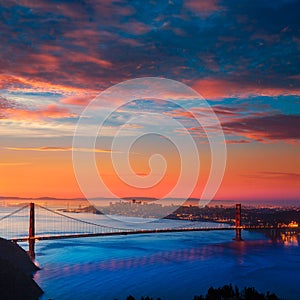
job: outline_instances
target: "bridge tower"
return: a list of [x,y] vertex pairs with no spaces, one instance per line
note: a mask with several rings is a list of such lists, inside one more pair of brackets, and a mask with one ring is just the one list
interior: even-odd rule
[[30,209],[29,228],[29,236],[28,241],[29,245],[29,249],[28,253],[31,260],[34,260],[35,258],[35,220],[35,207],[34,203],[30,203]]
[[235,225],[236,229],[235,232],[236,234],[234,240],[238,241],[242,241],[241,232],[241,204],[236,204],[235,219]]

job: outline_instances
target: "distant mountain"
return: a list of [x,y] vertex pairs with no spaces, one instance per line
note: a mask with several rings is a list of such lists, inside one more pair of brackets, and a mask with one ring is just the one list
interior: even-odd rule
[[87,199],[84,198],[65,198],[47,197],[35,197],[37,198],[31,197],[22,197],[4,196],[0,196],[0,199],[9,200],[15,200],[13,199],[22,200],[79,200],[83,201]]
[[131,200],[129,201],[134,200],[143,201],[147,202],[159,200],[158,198],[150,197],[124,197],[120,199],[127,200]]

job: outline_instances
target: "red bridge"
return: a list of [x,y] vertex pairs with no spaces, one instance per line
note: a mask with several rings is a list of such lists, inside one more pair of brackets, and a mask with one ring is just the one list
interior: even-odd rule
[[[182,226],[166,228],[161,228],[155,223],[151,224],[152,228],[120,228],[94,222],[86,221],[79,218],[75,218],[57,211],[52,210],[37,204],[30,203],[5,216],[0,219],[0,235],[14,242],[23,242],[27,241],[29,244],[29,254],[33,259],[35,255],[34,249],[36,240],[47,240],[103,236],[128,235],[165,233],[176,232],[205,231],[222,231],[235,230],[235,241],[242,241],[241,230],[273,229],[273,226],[241,226],[241,204],[236,204],[236,209],[235,226],[231,226],[227,224],[220,223],[215,226],[205,226],[205,222],[190,221],[182,221]],[[24,219],[28,218],[28,208],[29,210],[29,233],[26,237],[24,229]],[[17,217],[23,219],[22,228],[16,228]],[[40,210],[38,215],[36,209]],[[38,227],[35,226],[38,222]]]

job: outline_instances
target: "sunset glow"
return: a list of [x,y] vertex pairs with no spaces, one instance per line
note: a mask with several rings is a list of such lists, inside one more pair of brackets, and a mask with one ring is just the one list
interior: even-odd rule
[[[227,164],[223,181],[214,199],[227,200],[259,200],[264,199],[299,200],[300,165],[299,154],[300,123],[299,22],[297,14],[299,3],[294,1],[261,2],[257,1],[240,6],[227,1],[207,1],[190,0],[152,3],[141,1],[125,5],[118,1],[90,1],[85,5],[79,3],[40,1],[2,1],[1,29],[2,33],[0,88],[0,196],[34,197],[81,198],[85,196],[80,189],[73,170],[72,153],[73,134],[81,114],[87,105],[102,91],[125,80],[143,77],[163,77],[185,83],[204,97],[217,116],[225,134],[227,149]],[[123,129],[123,138],[136,135],[141,129],[146,128],[155,132],[162,122],[162,117],[153,117],[151,122],[145,118],[143,124],[133,118],[143,109],[146,113],[154,113],[179,121],[194,138],[199,151],[200,171],[198,182],[190,197],[200,198],[210,171],[211,156],[206,137],[189,113],[207,115],[206,109],[191,105],[190,112],[161,104],[156,98],[120,110],[105,126],[101,143],[96,143],[96,149],[81,147],[75,151],[95,154],[96,161],[103,180],[118,197],[132,196],[163,197],[176,185],[181,168],[180,155],[174,146],[166,140],[153,135],[133,146],[130,158],[131,167],[138,176],[146,176],[150,173],[149,158],[156,153],[162,154],[168,166],[163,179],[154,187],[143,189],[135,189],[123,183],[114,170],[111,161],[111,145],[116,129],[130,119]],[[183,97],[177,89],[162,97],[176,102]],[[120,99],[116,97],[109,103],[102,103],[104,112],[111,105],[119,105]],[[185,134],[181,129],[171,133],[179,137]],[[283,14],[285,8],[296,13]],[[259,18],[259,12],[264,12],[264,18]],[[87,130],[87,138],[90,131],[94,123]],[[254,5],[260,9],[250,9]]]

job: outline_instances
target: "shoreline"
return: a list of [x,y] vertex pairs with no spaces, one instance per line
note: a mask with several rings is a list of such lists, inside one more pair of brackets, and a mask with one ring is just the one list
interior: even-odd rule
[[0,238],[0,294],[3,299],[23,299],[34,300],[38,299],[43,293],[43,291],[33,279],[34,274],[40,269],[31,261],[25,250],[18,245],[2,238]]

